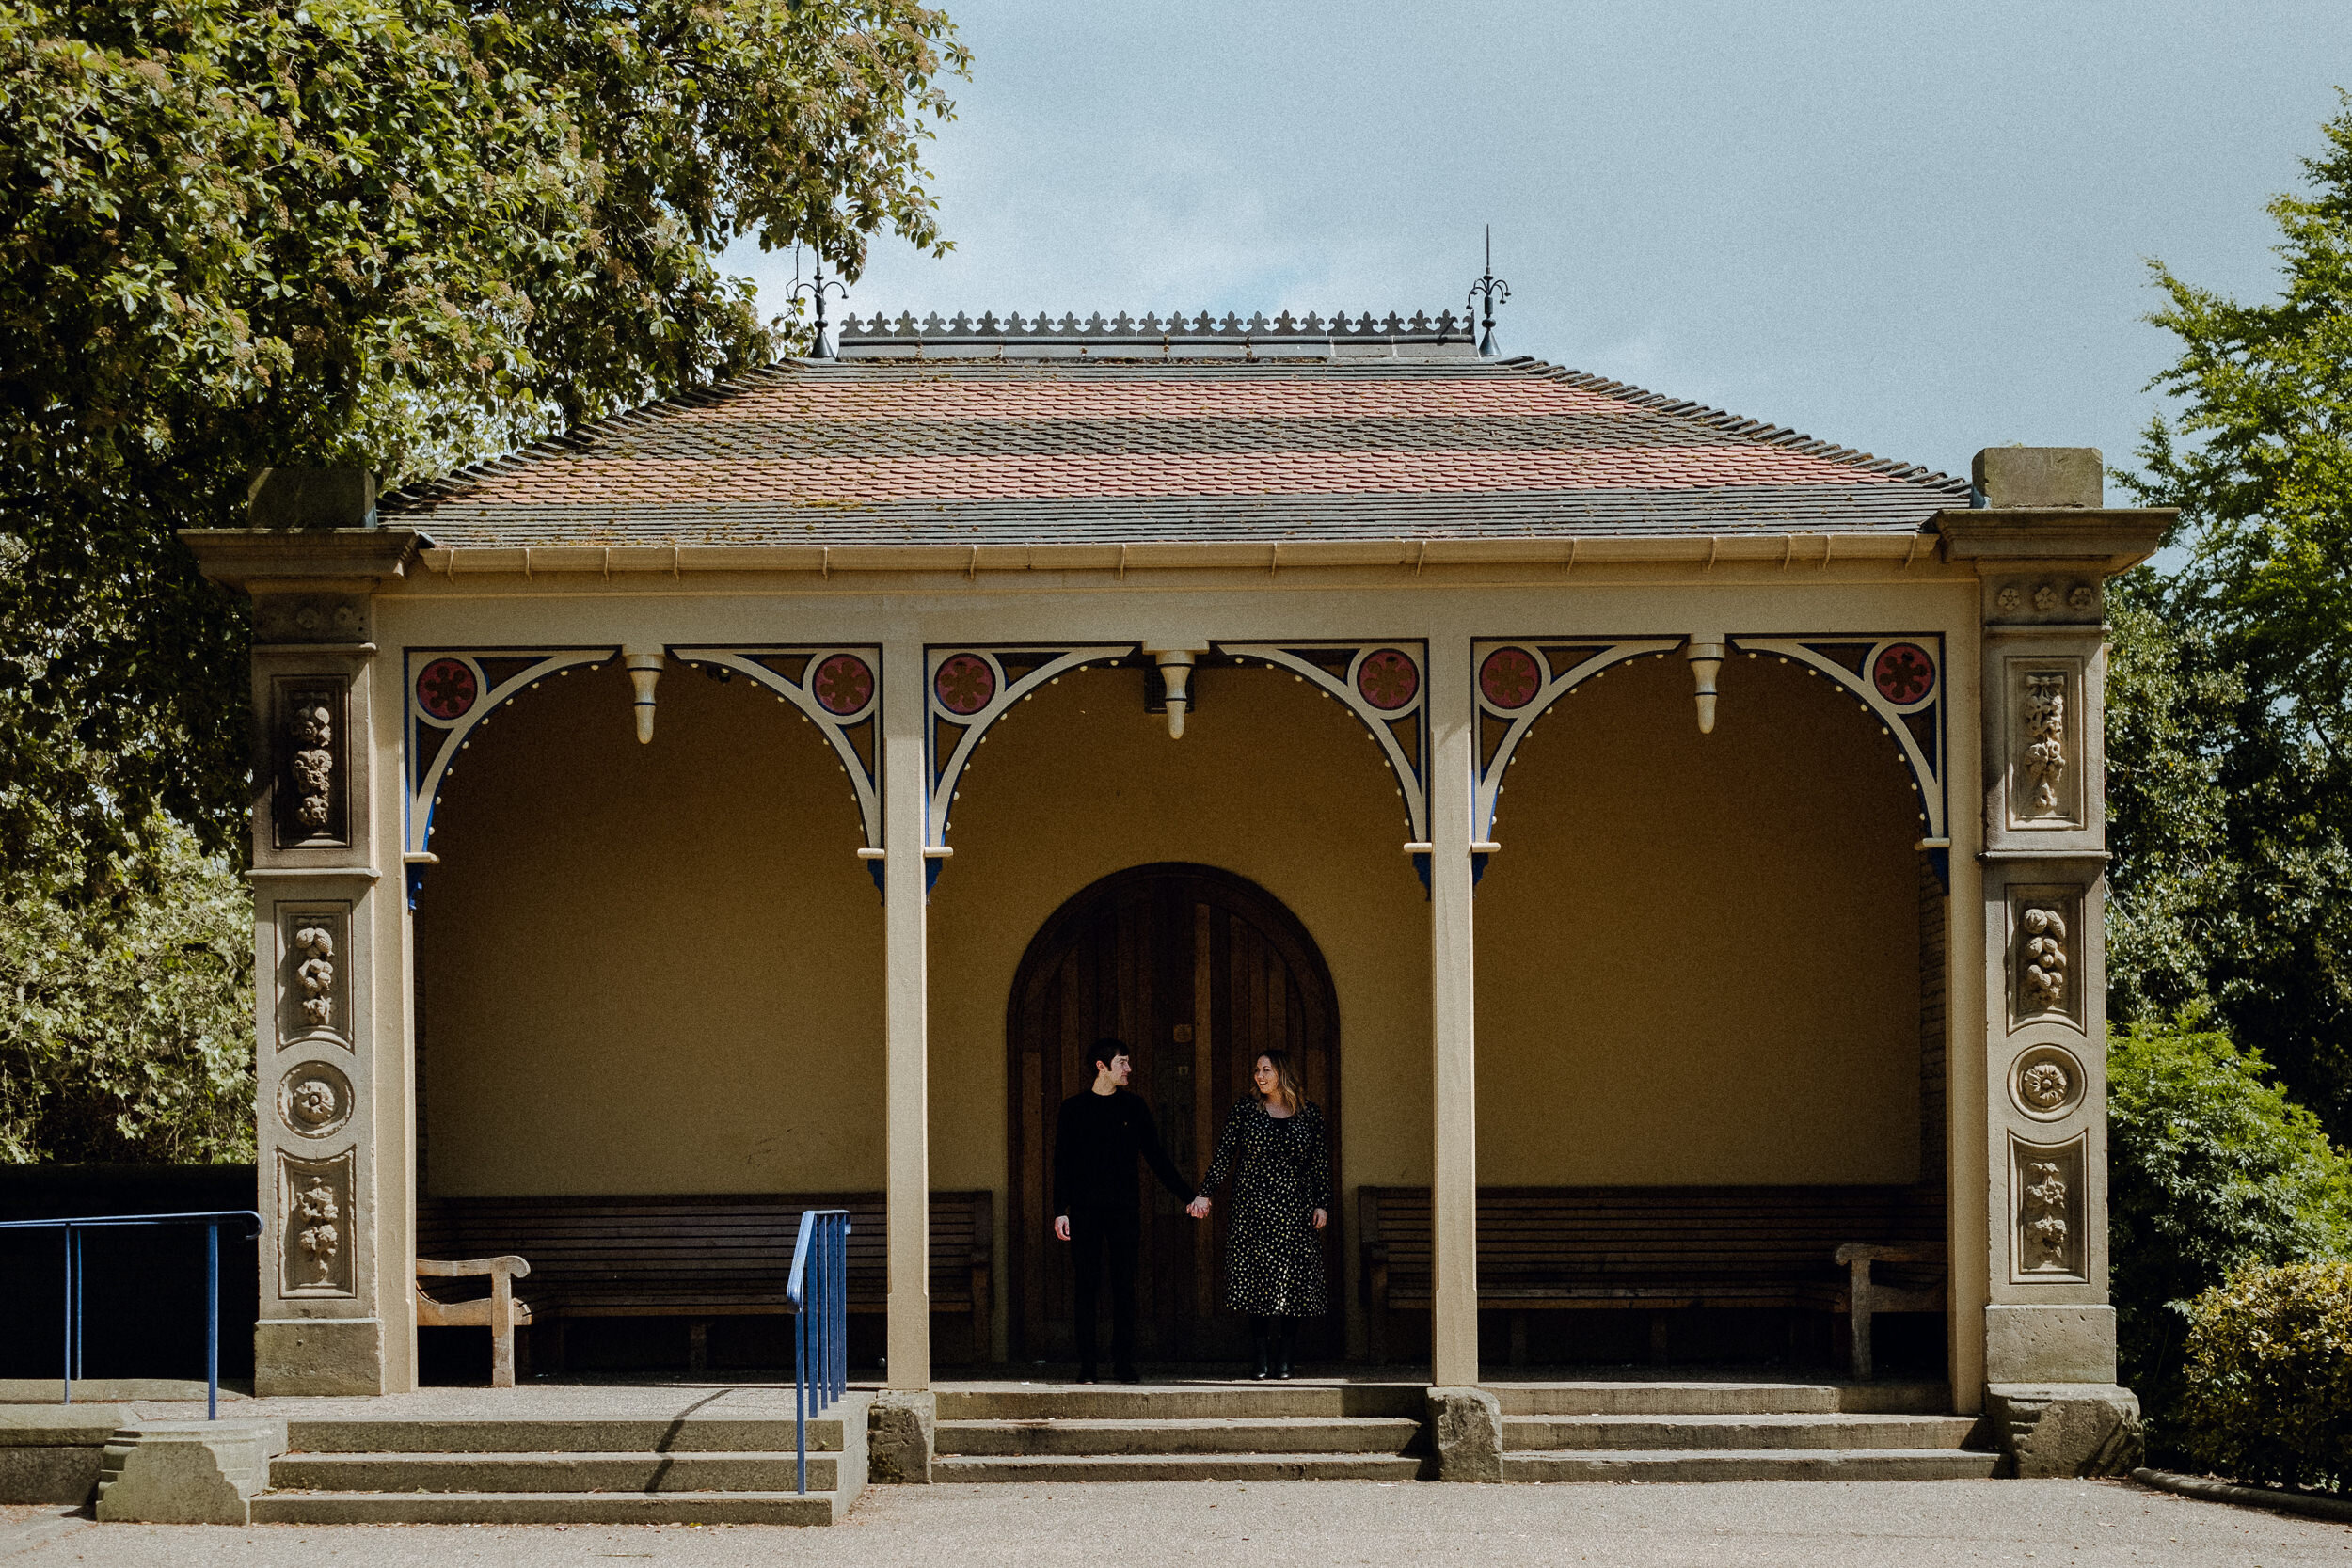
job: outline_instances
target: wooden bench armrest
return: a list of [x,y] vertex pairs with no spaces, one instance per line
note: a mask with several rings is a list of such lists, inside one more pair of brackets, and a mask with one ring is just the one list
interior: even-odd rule
[[532,1272],[529,1262],[520,1256],[506,1255],[488,1259],[452,1261],[419,1259],[415,1260],[415,1273],[421,1277],[444,1277],[503,1276],[510,1279],[526,1276]]
[[1835,1262],[1843,1266],[1878,1261],[1923,1263],[1943,1261],[1942,1255],[1933,1249],[1922,1247],[1883,1245],[1850,1243],[1839,1246],[1835,1253]]

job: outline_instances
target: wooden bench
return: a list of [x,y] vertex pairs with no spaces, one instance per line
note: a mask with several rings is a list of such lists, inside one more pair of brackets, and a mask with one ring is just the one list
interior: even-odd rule
[[486,1277],[491,1280],[491,1293],[485,1297],[443,1300],[420,1284],[416,1300],[419,1327],[485,1327],[490,1331],[492,1350],[492,1387],[514,1387],[516,1379],[516,1328],[532,1325],[534,1318],[529,1305],[513,1295],[513,1281],[532,1273],[527,1259],[515,1256],[465,1260],[416,1259],[415,1272],[420,1280]]
[[[887,1308],[886,1235],[882,1194],[841,1194],[428,1197],[421,1202],[417,1244],[421,1257],[516,1255],[529,1261],[532,1318],[555,1331],[533,1344],[559,1371],[563,1362],[562,1324],[566,1318],[675,1317],[688,1320],[690,1369],[707,1370],[707,1323],[718,1317],[789,1314],[788,1275],[802,1212],[833,1207],[850,1211],[848,1298],[851,1313],[881,1313]],[[993,1195],[988,1191],[933,1192],[930,1204],[930,1291],[931,1311],[967,1317],[977,1359],[989,1357],[993,1299]]]
[[[1528,1311],[1614,1308],[1649,1310],[1652,1355],[1663,1362],[1668,1311],[1701,1307],[1827,1311],[1844,1317],[1853,1375],[1870,1376],[1869,1327],[1875,1312],[1945,1310],[1943,1209],[1934,1195],[1904,1187],[1481,1188],[1477,1195],[1478,1307],[1511,1314],[1512,1362],[1525,1363]],[[1359,1192],[1360,1276],[1374,1360],[1386,1360],[1390,1312],[1430,1309],[1433,1290],[1429,1188],[1362,1187]],[[1887,1265],[1902,1277],[1873,1275],[1877,1264]]]

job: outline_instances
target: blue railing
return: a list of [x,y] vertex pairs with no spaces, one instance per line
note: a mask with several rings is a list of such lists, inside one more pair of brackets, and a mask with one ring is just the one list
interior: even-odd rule
[[788,1295],[795,1307],[797,1490],[806,1494],[807,1464],[806,1424],[847,1392],[847,1239],[850,1230],[849,1212],[837,1209],[803,1211],[788,1284]]
[[0,1230],[55,1228],[64,1233],[64,1403],[72,1403],[72,1381],[82,1376],[85,1341],[83,1302],[83,1231],[89,1229],[151,1226],[199,1225],[206,1226],[206,1354],[207,1419],[217,1419],[219,1319],[219,1235],[222,1225],[238,1224],[247,1241],[260,1235],[262,1217],[254,1211],[222,1211],[163,1214],[119,1215],[0,1221]]

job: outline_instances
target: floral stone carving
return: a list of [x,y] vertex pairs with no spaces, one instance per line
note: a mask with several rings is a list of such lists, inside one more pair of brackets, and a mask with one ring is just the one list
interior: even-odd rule
[[322,926],[306,926],[295,930],[294,942],[297,961],[294,977],[302,991],[300,1004],[305,1023],[312,1027],[326,1027],[333,1022],[335,974],[333,932]]
[[2031,1161],[2025,1165],[2026,1184],[2021,1217],[2022,1233],[2026,1251],[2026,1268],[2030,1271],[2071,1271],[2072,1235],[2068,1216],[2070,1192],[2062,1166],[2054,1161]]
[[304,1137],[325,1137],[338,1131],[350,1119],[355,1100],[349,1080],[333,1065],[316,1061],[298,1064],[282,1078],[278,1101],[282,1123],[292,1132]]
[[2065,742],[2066,680],[2059,672],[2033,672],[2026,673],[2024,709],[2025,747],[2023,761],[2028,795],[2026,815],[2046,816],[2060,811],[2059,786],[2066,769]]
[[346,1153],[329,1160],[312,1160],[281,1154],[282,1228],[280,1242],[282,1289],[286,1294],[352,1294],[353,1156]]
[[2066,1101],[2072,1091],[2071,1078],[2063,1067],[2053,1061],[2043,1060],[2029,1064],[2020,1074],[2020,1096],[2033,1108],[2044,1111],[2056,1109]]
[[331,751],[333,714],[329,707],[307,697],[296,705],[292,718],[293,754],[292,770],[296,792],[295,817],[301,828],[314,833],[326,830],[331,818],[334,758]]
[[2024,937],[2021,954],[2020,1011],[2026,1014],[2060,1010],[2065,1007],[2068,960],[2066,922],[2059,909],[2030,905],[2024,912],[2021,922]]

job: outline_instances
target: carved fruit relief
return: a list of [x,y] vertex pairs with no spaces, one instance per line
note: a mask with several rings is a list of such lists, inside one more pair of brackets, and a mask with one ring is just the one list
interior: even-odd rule
[[2026,678],[2024,708],[2023,766],[2026,794],[2020,816],[2043,816],[2058,814],[2061,808],[2060,786],[2066,774],[2066,679],[2060,672],[2030,672]]
[[281,1293],[292,1296],[353,1295],[354,1156],[349,1151],[330,1159],[314,1160],[280,1153],[280,1212],[279,1242]]
[[2014,1275],[2021,1279],[2058,1276],[2079,1278],[2085,1275],[2083,1223],[2083,1140],[2061,1146],[2037,1146],[2012,1140],[2012,1196],[2016,1227]]
[[2022,918],[2020,1011],[2026,1014],[2062,1010],[2067,1006],[2068,933],[2064,914],[2058,908],[2027,906]]

